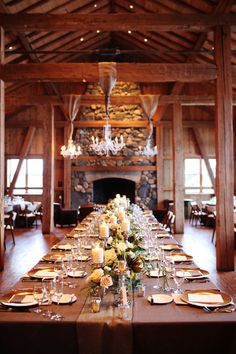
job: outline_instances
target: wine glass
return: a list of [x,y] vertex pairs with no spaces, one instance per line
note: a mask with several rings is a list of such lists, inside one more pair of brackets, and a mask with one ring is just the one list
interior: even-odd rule
[[32,311],[39,314],[43,312],[43,309],[42,311],[41,306],[43,302],[45,299],[45,293],[44,289],[41,284],[36,284],[38,285],[34,285],[33,290],[33,296],[35,300],[36,302],[37,300],[38,307]]
[[177,287],[175,291],[174,292],[174,293],[179,294],[181,294],[182,293],[181,286],[183,283],[185,279],[184,274],[184,272],[180,270],[179,270],[176,268],[174,268],[173,277],[175,283]]
[[[57,278],[54,278],[52,282],[52,292],[53,294],[52,299],[55,299],[57,304],[58,307],[61,299],[63,295],[63,289],[64,285],[63,281]],[[63,316],[57,313],[56,313],[51,316],[51,319],[56,320],[60,320],[64,318]]]

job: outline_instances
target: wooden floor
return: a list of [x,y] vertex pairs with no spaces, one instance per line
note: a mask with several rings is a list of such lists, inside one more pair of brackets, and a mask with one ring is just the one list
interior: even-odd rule
[[[0,296],[10,290],[23,274],[30,270],[33,266],[37,264],[41,257],[47,253],[53,245],[60,241],[69,230],[65,228],[55,228],[53,233],[49,235],[42,235],[40,226],[37,228],[33,227],[28,229],[15,229],[15,234],[16,244],[14,247],[10,234],[7,235],[4,270],[0,274]],[[234,301],[236,301],[236,272],[217,272],[216,267],[215,246],[211,242],[212,229],[202,226],[193,226],[186,222],[185,227],[185,233],[182,235],[175,235],[175,238],[182,243],[186,252],[187,253],[192,255],[196,264],[200,267],[209,271],[211,280],[213,281],[218,288],[229,293],[234,296]],[[236,250],[235,252],[235,270],[236,268]]]

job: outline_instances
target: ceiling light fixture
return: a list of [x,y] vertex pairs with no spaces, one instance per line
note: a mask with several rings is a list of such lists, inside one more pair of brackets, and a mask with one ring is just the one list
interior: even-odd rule
[[80,96],[73,96],[73,95],[69,97],[68,108],[68,114],[70,121],[70,132],[68,141],[67,146],[65,145],[61,147],[61,151],[60,154],[65,158],[71,159],[75,159],[82,154],[81,147],[77,144],[74,143],[72,138],[74,126],[73,127],[73,122],[75,119],[77,115],[79,108],[79,106]]
[[115,84],[116,80],[116,63],[106,62],[108,63],[99,63],[99,69],[100,83],[105,94],[105,102],[106,122],[103,128],[103,138],[99,141],[98,137],[92,136],[92,143],[89,147],[98,155],[104,155],[109,156],[110,154],[115,155],[125,147],[125,144],[123,140],[123,136],[121,134],[120,139],[116,136],[114,140],[112,140],[111,131],[111,126],[109,123],[109,116],[110,94]]

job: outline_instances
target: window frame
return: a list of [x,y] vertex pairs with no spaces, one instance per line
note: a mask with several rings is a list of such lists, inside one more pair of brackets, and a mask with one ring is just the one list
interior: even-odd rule
[[[185,174],[184,186],[185,194],[213,194],[214,194],[214,188],[212,184],[210,185],[212,186],[203,186],[203,163],[205,162],[203,158],[201,157],[187,157],[184,159],[184,163],[187,160],[198,160],[199,162],[199,186],[186,186],[186,171]],[[215,177],[216,172],[213,168],[213,173]],[[209,160],[217,160],[214,158],[209,158]],[[193,190],[196,190],[196,192],[194,193]],[[209,173],[208,176],[210,179]]]

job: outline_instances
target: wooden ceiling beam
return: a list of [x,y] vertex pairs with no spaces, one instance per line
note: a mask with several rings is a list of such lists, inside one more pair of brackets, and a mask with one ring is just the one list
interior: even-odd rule
[[[216,79],[216,69],[215,65],[209,64],[189,64],[141,63],[116,63],[117,73],[117,81],[130,81],[131,77],[133,82],[169,82],[173,81],[186,82],[199,82]],[[78,82],[84,82],[85,79],[88,82],[98,82],[99,80],[98,63],[92,63],[30,63],[28,64],[5,64],[0,65],[0,78],[4,81],[26,81],[30,82],[39,81],[55,81]]]
[[[56,106],[64,104],[57,96],[51,95],[42,95],[36,96],[30,95],[26,96],[16,95],[7,95],[5,100],[6,104],[6,108],[14,106],[31,106],[45,104],[51,104]],[[178,103],[180,103],[184,106],[209,105],[214,105],[215,103],[214,96],[180,95],[160,95],[159,101],[159,105]],[[121,105],[141,105],[140,95],[135,96],[110,96],[110,104],[118,106]],[[95,105],[105,105],[105,96],[83,95],[81,97],[80,105],[84,106]],[[67,95],[62,95],[65,97]],[[236,104],[236,100],[234,103]]]
[[[33,120],[24,120],[13,119],[5,122],[6,128],[17,129],[21,128],[32,127],[43,128],[43,123],[37,119]],[[110,120],[109,122],[113,128],[146,128],[147,124],[147,120],[127,120],[120,121]],[[100,121],[92,120],[80,121],[76,120],[74,123],[74,128],[92,128],[96,129],[98,128],[102,128],[105,123],[105,120],[98,120]],[[185,128],[194,127],[214,127],[214,120],[189,120],[187,121],[183,121],[183,125]],[[69,122],[61,120],[59,121],[55,121],[55,128],[63,128],[68,126]],[[156,126],[160,125],[166,127],[171,127],[171,121],[162,121],[154,124]]]
[[165,14],[153,13],[129,14],[125,13],[119,14],[80,14],[76,13],[68,14],[29,14],[23,13],[21,14],[0,14],[0,23],[6,31],[28,32],[33,31],[84,31],[82,30],[96,31],[98,28],[102,31],[126,31],[130,30],[134,31],[138,29],[141,31],[198,31],[202,32],[212,30],[213,27],[220,25],[230,25],[234,31],[236,25],[236,14]]

